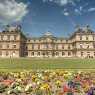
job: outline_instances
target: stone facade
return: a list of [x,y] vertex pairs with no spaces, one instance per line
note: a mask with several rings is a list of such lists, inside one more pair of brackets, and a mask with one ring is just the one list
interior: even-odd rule
[[20,26],[12,27],[7,26],[7,27],[4,31],[0,32],[0,57],[21,57],[22,56],[23,58],[24,54],[23,52],[25,48],[25,45],[24,45],[26,41],[26,39],[24,35],[22,33],[20,29]]
[[85,58],[94,58],[95,56],[95,32],[92,31],[89,26],[87,26],[84,28],[77,27],[75,31],[69,38],[57,37],[56,37],[49,32],[47,32],[43,35],[40,37],[25,37],[25,36],[21,31],[21,27],[19,26],[15,26],[17,27],[7,27],[4,32],[0,32],[0,57],[50,57],[48,58],[57,57],[68,57]]

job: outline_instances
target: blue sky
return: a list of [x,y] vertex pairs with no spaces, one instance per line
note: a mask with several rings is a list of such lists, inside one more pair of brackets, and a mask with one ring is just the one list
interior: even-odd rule
[[[29,34],[32,36],[40,36],[46,32],[49,31],[55,35],[56,36],[67,36],[73,32],[75,31],[75,26],[77,25],[84,26],[89,24],[94,31],[95,29],[95,0],[5,0],[6,2],[3,0],[0,0],[0,26],[2,27],[7,24],[21,24],[24,32],[27,34]],[[5,9],[8,9],[9,7],[10,11],[6,13]],[[2,7],[6,5],[4,4],[8,4],[7,5],[6,7]],[[13,15],[9,15],[9,13],[11,14]],[[18,10],[17,8],[18,5]]]

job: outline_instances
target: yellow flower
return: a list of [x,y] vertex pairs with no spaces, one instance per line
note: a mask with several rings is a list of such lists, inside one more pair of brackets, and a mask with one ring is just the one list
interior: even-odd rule
[[32,81],[35,81],[36,79],[36,75],[32,75]]
[[59,81],[58,79],[56,82],[56,85],[60,85],[61,83],[60,79]]
[[21,79],[16,79],[17,82],[21,82]]
[[49,90],[50,88],[49,84],[45,83],[46,84],[42,84],[40,88],[42,90]]

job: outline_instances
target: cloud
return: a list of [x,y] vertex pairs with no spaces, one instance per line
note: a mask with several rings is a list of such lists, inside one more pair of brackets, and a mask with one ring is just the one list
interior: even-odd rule
[[88,11],[89,12],[95,11],[95,8],[89,8]]
[[61,6],[64,6],[68,4],[75,5],[76,5],[75,2],[75,1],[80,2],[80,0],[43,0],[43,2],[50,2],[55,3]]
[[69,16],[69,12],[65,12],[63,13],[65,16]]
[[23,17],[27,14],[28,10],[27,9],[27,4],[25,4],[22,2],[19,3],[14,0],[0,0],[0,23],[3,24],[13,23],[14,22],[21,21]]
[[82,13],[81,6],[80,9],[76,9],[74,10],[77,15],[81,15]]

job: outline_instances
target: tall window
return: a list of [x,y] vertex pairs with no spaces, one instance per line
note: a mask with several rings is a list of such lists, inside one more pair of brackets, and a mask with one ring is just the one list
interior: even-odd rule
[[10,55],[9,54],[8,50],[7,52],[6,50],[6,56]]
[[62,49],[64,49],[64,45],[62,45]]
[[2,44],[0,44],[0,50],[2,48]]
[[68,56],[72,55],[71,54],[71,52],[68,52]]
[[34,49],[34,44],[32,44],[32,49]]
[[95,43],[93,43],[93,48],[95,48]]
[[1,35],[1,40],[3,40],[4,36],[5,35]]
[[81,52],[81,56],[83,56],[83,52]]
[[58,49],[58,44],[56,44],[56,49]]
[[70,45],[69,44],[68,49],[70,49]]
[[86,40],[89,40],[88,37],[89,36],[86,36]]
[[89,49],[89,45],[87,45],[87,49]]
[[14,35],[14,40],[16,40],[16,35]]
[[59,54],[59,52],[56,52],[56,56],[60,55]]
[[14,50],[12,53],[16,53]]
[[9,48],[9,44],[7,44],[7,48]]
[[0,56],[2,56],[2,51],[0,51]]
[[40,49],[40,44],[38,44],[38,49]]
[[43,52],[42,55],[45,56],[45,52]]
[[38,52],[37,55],[40,56],[40,52]]
[[7,39],[10,40],[10,35],[9,36],[8,34]]
[[44,48],[45,46],[45,49],[47,49],[49,48],[48,44],[45,44]]
[[94,35],[93,36],[93,40],[95,40]]
[[82,49],[83,48],[83,44],[80,44],[80,48]]
[[13,48],[16,48],[16,45],[13,45]]
[[80,35],[80,40],[82,40],[82,35]]

